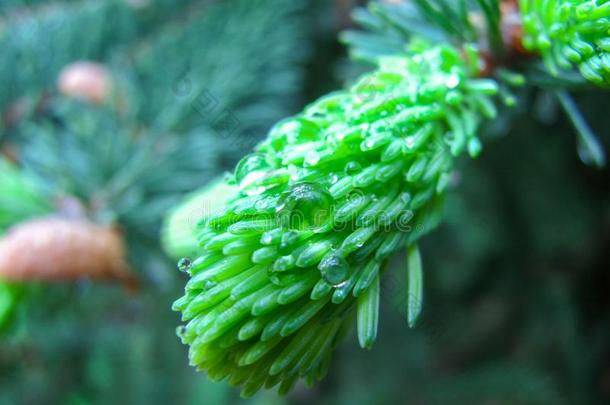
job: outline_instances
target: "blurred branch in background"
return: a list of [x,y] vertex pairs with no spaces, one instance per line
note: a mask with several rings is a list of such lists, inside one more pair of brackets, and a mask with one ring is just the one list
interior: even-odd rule
[[[174,334],[176,320],[169,310],[171,301],[178,293],[179,273],[158,247],[158,233],[163,214],[183,196],[225,170],[261,138],[269,124],[299,107],[304,78],[303,69],[310,54],[311,29],[317,9],[309,9],[305,1],[254,0],[217,1],[60,1],[4,1],[0,8],[0,77],[5,84],[0,91],[0,110],[2,114],[2,151],[15,165],[3,161],[0,170],[0,225],[5,233],[2,254],[5,281],[0,286],[0,315],[5,321],[0,352],[0,402],[11,402],[19,396],[26,402],[132,402],[198,399],[202,388],[209,399],[231,398],[222,387],[204,383],[184,367],[181,347]],[[61,269],[73,269],[67,279],[81,281],[63,285],[41,284],[55,273],[56,265],[45,266],[14,283],[18,260],[29,258],[38,237],[59,244],[53,253],[75,249],[77,240],[59,238],[60,233],[51,225],[65,222],[67,226],[113,228],[119,244],[125,244],[130,269],[144,285],[135,296],[127,296],[120,289],[93,287],[93,267],[76,265],[111,252],[96,250],[104,238],[88,243],[81,233],[81,253],[71,251]],[[178,380],[160,383],[163,372]],[[15,225],[33,218],[37,225]],[[38,260],[46,260],[38,250]]]
[[[41,277],[26,283],[0,283],[0,403],[193,403],[238,404],[237,393],[191,370],[174,331],[179,319],[168,309],[185,282],[173,263],[161,251],[157,241],[162,215],[185,195],[228,169],[264,135],[271,123],[291,113],[363,67],[349,68],[334,38],[337,27],[352,27],[345,13],[357,1],[205,0],[172,1],[168,0],[5,0],[0,3],[0,146],[0,232],[7,241],[9,229],[27,221],[72,220],[117,232],[126,248],[130,270],[143,285],[136,295],[128,295],[118,286],[99,285],[80,273],[71,283],[46,284]],[[404,294],[390,294],[382,300],[379,339],[371,352],[358,350],[355,335],[338,352],[327,380],[311,391],[299,386],[286,400],[265,392],[253,397],[250,403],[382,404],[387,403],[489,403],[532,404],[607,403],[610,399],[610,312],[608,267],[610,246],[610,172],[582,166],[573,148],[591,138],[575,138],[570,121],[558,113],[557,86],[577,90],[569,101],[601,136],[598,142],[608,149],[607,95],[590,89],[577,69],[550,76],[542,64],[527,65],[528,79],[540,87],[516,90],[514,112],[501,107],[498,120],[485,131],[490,143],[479,161],[461,164],[451,182],[462,190],[450,196],[444,225],[421,244],[426,271],[426,309],[414,330],[406,328]],[[384,1],[356,11],[354,19],[374,34],[351,31],[343,36],[357,60],[400,51],[412,32],[440,42],[448,37],[430,26],[439,22],[461,39],[475,39],[480,28],[454,7],[471,2],[435,1]],[[404,292],[406,280],[397,277],[382,279],[382,289]],[[425,19],[412,13],[416,4],[450,7],[451,14],[429,8]],[[496,32],[494,9],[476,21]],[[31,242],[52,227],[21,237]],[[398,256],[392,266],[401,268],[403,258]],[[69,85],[58,86],[62,72]]]

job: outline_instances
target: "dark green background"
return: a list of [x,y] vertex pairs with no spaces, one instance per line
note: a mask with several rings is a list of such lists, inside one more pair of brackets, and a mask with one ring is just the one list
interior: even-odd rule
[[[124,228],[129,242],[131,265],[141,278],[142,289],[131,295],[118,286],[83,281],[68,285],[37,285],[20,305],[14,320],[0,338],[0,403],[125,404],[241,404],[237,390],[211,382],[187,366],[187,350],[174,335],[179,316],[170,310],[171,302],[180,295],[185,278],[161,252],[156,242],[161,216],[187,192],[229,169],[277,119],[298,111],[306,102],[337,87],[366,67],[349,64],[335,37],[349,23],[345,13],[349,2],[256,0],[184,1],[149,0],[138,7],[123,1],[0,1],[0,110],[4,111],[1,142],[16,152],[25,172],[50,194],[66,191],[86,201],[123,167],[99,151],[104,141],[120,145],[128,156],[144,147],[148,134],[162,133],[166,144],[177,145],[177,157],[166,150],[129,185],[129,192],[108,200],[107,211],[96,213],[95,220],[116,219]],[[546,92],[530,89],[520,92],[517,107],[486,129],[484,152],[476,161],[462,160],[446,208],[446,222],[421,242],[425,271],[425,305],[422,319],[414,329],[407,328],[404,290],[405,260],[398,254],[383,283],[382,311],[378,341],[370,352],[359,349],[353,332],[337,352],[326,381],[310,390],[299,385],[286,399],[266,391],[247,401],[260,404],[585,404],[610,402],[610,169],[593,169],[579,160],[573,129]],[[113,73],[127,108],[88,106],[57,95],[54,82],[63,65],[83,58],[103,62]],[[607,92],[576,94],[577,101],[608,148],[610,140]],[[227,134],[214,124],[216,116],[202,116],[191,103],[202,92],[213,95],[224,111],[238,118],[237,141],[227,143]],[[26,111],[15,124],[6,120],[6,111],[20,101]],[[81,119],[89,124],[69,129]]]

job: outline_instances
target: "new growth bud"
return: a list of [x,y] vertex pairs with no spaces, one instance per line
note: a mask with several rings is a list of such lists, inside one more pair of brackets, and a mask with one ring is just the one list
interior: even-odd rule
[[525,33],[523,43],[526,49],[540,53],[547,68],[553,75],[558,75],[561,70],[569,70],[575,64],[583,77],[597,85],[610,86],[610,40],[609,36],[610,24],[610,3],[605,1],[587,0],[551,0],[542,2],[533,0],[519,0],[520,8]]
[[198,232],[199,256],[185,262],[190,276],[184,296],[175,302],[174,309],[181,312],[186,325],[178,334],[190,347],[189,362],[215,380],[227,378],[231,384],[242,385],[245,397],[264,387],[280,386],[279,391],[285,394],[300,377],[310,384],[325,376],[332,351],[357,314],[359,343],[369,349],[376,338],[380,288],[379,278],[387,258],[396,251],[415,244],[418,238],[438,222],[446,183],[456,157],[465,153],[479,154],[478,128],[484,118],[496,114],[489,96],[497,92],[495,81],[475,78],[479,70],[475,60],[465,61],[459,50],[416,41],[404,56],[379,59],[377,70],[364,76],[348,89],[329,94],[305,108],[302,113],[278,123],[260,145],[237,165],[235,180],[237,189],[222,209],[202,219]]

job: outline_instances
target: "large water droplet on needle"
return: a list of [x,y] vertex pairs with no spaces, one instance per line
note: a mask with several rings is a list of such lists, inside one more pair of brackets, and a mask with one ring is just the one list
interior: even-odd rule
[[328,229],[332,219],[333,198],[325,188],[315,183],[303,182],[294,185],[283,195],[277,208],[278,218],[283,227],[295,230],[310,230],[316,232],[321,232]]
[[192,265],[191,259],[187,257],[183,257],[178,261],[177,266],[178,270],[182,272],[187,272],[191,267],[191,263]]
[[345,166],[344,170],[347,175],[353,175],[358,173],[362,170],[362,166],[359,162],[355,161],[349,161]]
[[333,254],[324,258],[320,263],[318,267],[324,280],[335,287],[341,287],[348,279],[350,272],[350,268],[348,263],[345,259],[338,255]]
[[269,172],[270,166],[264,154],[260,153],[253,153],[246,156],[239,161],[235,170],[235,181],[241,190],[245,189],[256,181],[264,177]]

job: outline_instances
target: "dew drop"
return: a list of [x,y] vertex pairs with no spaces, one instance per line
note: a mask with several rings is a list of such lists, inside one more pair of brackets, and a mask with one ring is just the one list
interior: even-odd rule
[[386,121],[378,121],[373,124],[370,125],[370,133],[375,134],[381,133],[385,132],[389,130],[388,125]]
[[294,244],[299,241],[299,232],[298,232],[294,230],[290,230],[282,234],[280,244],[280,249],[287,249]]
[[364,151],[366,151],[372,149],[375,145],[375,144],[374,140],[366,140],[364,144]]
[[280,122],[272,128],[270,136],[273,138],[278,138],[283,137],[287,140],[289,144],[296,144],[316,140],[319,136],[320,132],[320,128],[314,121],[301,117],[297,118],[291,117]]
[[239,161],[235,170],[235,180],[240,189],[243,189],[247,187],[251,184],[265,176],[270,168],[270,166],[266,159],[265,155],[261,153],[253,153],[246,156]]
[[255,202],[254,207],[258,210],[263,210],[267,208],[268,204],[268,202],[264,199],[260,199]]
[[360,189],[355,189],[351,191],[350,191],[346,197],[347,201],[353,202],[359,204],[363,203],[367,197],[365,195]]
[[276,260],[275,264],[278,270],[280,271],[284,271],[288,270],[293,267],[295,263],[295,259],[294,256],[290,255],[286,255],[281,257]]
[[214,281],[210,280],[209,280],[205,282],[203,288],[205,289],[203,290],[208,290],[216,286],[218,283]]
[[451,75],[446,79],[445,84],[448,88],[452,89],[458,86],[458,85],[460,81],[458,76],[456,75]]
[[187,272],[191,267],[191,259],[187,257],[183,257],[178,261],[177,266],[178,270],[182,272]]
[[286,278],[289,277],[291,273],[285,273],[285,271],[290,269],[283,268],[279,268],[275,266],[267,268],[267,274],[269,281],[273,284],[278,286],[282,286],[285,282]]
[[332,255],[324,258],[318,267],[324,280],[328,283],[335,287],[340,287],[347,281],[350,271],[349,265],[346,260],[339,256],[340,255]]
[[326,189],[315,183],[307,182],[303,182],[294,185],[286,192],[281,197],[277,210],[278,218],[283,227],[294,230],[310,230],[316,232],[325,230],[331,221],[333,212],[333,199]]
[[265,245],[269,245],[273,243],[274,241],[274,234],[271,233],[271,231],[267,231],[269,232],[265,232],[261,237],[261,243]]
[[261,194],[267,190],[267,187],[263,186],[258,186],[260,187],[255,187],[247,189],[246,191],[246,195],[251,196],[256,196]]
[[254,208],[259,211],[263,211],[268,212],[273,210],[274,209],[274,205],[277,201],[277,198],[268,196],[260,198],[254,203]]
[[335,173],[331,173],[329,177],[329,183],[332,185],[338,182],[339,178],[337,174]]
[[273,284],[277,286],[281,286],[281,281],[280,276],[276,273],[271,273],[273,274],[269,274],[269,279],[271,282]]
[[308,152],[305,157],[305,163],[312,166],[317,164],[320,160],[320,156],[318,152],[314,150]]
[[362,166],[359,162],[355,161],[349,161],[345,166],[345,173],[348,175],[352,175],[357,173],[361,171],[362,170]]

